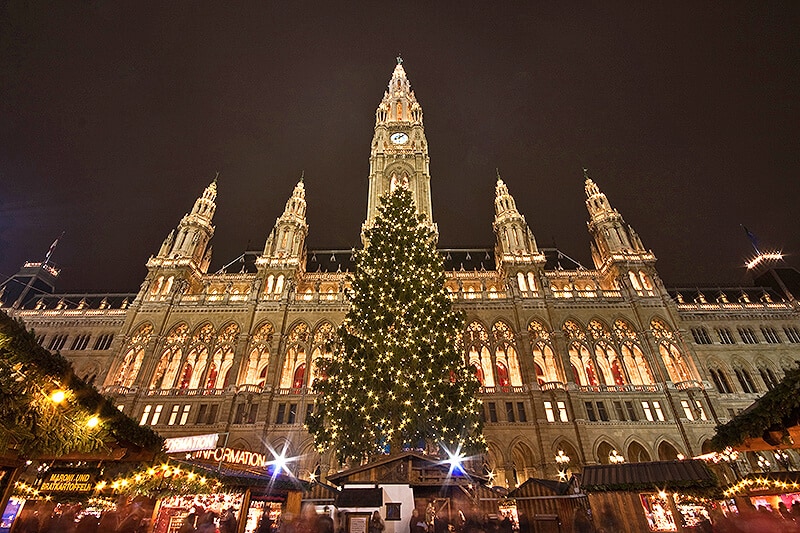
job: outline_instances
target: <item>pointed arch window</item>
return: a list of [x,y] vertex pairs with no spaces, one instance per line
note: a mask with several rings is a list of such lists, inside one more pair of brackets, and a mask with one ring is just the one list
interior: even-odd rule
[[[294,326],[290,331],[288,338],[288,346],[284,361],[280,383],[280,388],[285,389],[297,389],[305,386],[305,374],[306,356],[308,352],[308,343],[310,339],[309,327],[306,323],[302,322]],[[302,364],[303,369],[300,375],[302,381],[299,387],[295,386],[298,376],[297,371]]]
[[262,387],[265,386],[265,379],[267,375],[270,359],[270,346],[272,342],[274,333],[274,328],[272,324],[268,322],[258,327],[251,339],[243,384],[256,384]]
[[494,372],[492,358],[489,349],[489,336],[485,327],[480,322],[474,321],[468,325],[463,337],[463,341],[466,348],[467,361],[469,365],[479,369],[479,379],[484,387],[495,387]]
[[[499,386],[512,386],[517,387],[522,386],[522,381],[515,341],[514,334],[509,325],[501,321],[497,321],[492,328],[492,336],[495,341],[495,358],[497,371],[498,373],[497,378]],[[501,366],[507,374],[501,378]]]
[[129,387],[133,385],[141,367],[145,353],[145,349],[151,337],[153,330],[152,324],[143,324],[137,329],[128,342],[124,351],[125,355],[118,368],[114,383],[125,387]]
[[528,326],[528,331],[534,362],[542,371],[541,378],[544,382],[557,382],[564,383],[565,381],[561,368],[556,359],[550,333],[543,323],[537,320],[532,320]]

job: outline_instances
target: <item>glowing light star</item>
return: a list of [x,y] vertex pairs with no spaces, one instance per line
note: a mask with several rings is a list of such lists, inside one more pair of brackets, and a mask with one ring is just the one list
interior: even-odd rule
[[100,423],[100,418],[96,416],[92,416],[92,417],[88,419],[86,425],[90,428],[96,428]]
[[65,391],[61,390],[55,390],[50,396],[51,401],[54,403],[58,404],[62,403],[65,399],[66,395]]
[[754,269],[763,263],[770,262],[779,261],[783,259],[781,252],[763,252],[765,253],[760,253],[745,263],[748,270]]
[[460,445],[455,452],[452,452],[446,448],[443,448],[449,457],[443,462],[449,465],[449,469],[448,476],[452,476],[454,472],[457,474],[464,474],[466,473],[463,468],[463,462],[467,457],[461,452]]

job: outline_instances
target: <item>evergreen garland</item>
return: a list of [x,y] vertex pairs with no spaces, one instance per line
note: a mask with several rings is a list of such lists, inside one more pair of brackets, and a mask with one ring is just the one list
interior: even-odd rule
[[484,452],[486,447],[479,415],[480,402],[476,397],[480,383],[466,363],[458,345],[464,326],[464,313],[454,311],[444,286],[445,277],[441,257],[435,247],[435,235],[415,209],[411,193],[401,187],[383,197],[373,226],[365,231],[366,247],[355,254],[356,267],[349,295],[351,306],[340,328],[331,359],[319,359],[320,378],[312,386],[317,395],[315,412],[307,419],[307,426],[320,450],[335,448],[338,460],[359,462],[379,454],[396,453],[406,449],[422,449],[453,453]]
[[[14,449],[22,457],[33,458],[44,455],[60,455],[73,452],[86,453],[102,449],[112,440],[158,452],[163,444],[163,438],[148,428],[139,425],[114,407],[113,403],[84,381],[76,376],[69,361],[58,353],[53,353],[40,346],[31,332],[4,313],[0,311],[0,444],[3,449]],[[57,390],[64,390],[64,401],[56,405],[49,396]],[[86,421],[96,415],[100,423],[95,429],[87,428]]]
[[774,431],[783,435],[783,440],[789,440],[787,429],[800,423],[800,366],[790,370],[786,370],[784,379],[771,390],[766,393],[749,408],[725,424],[717,427],[717,433],[712,439],[711,444],[719,452],[729,446],[735,448],[749,438],[757,438],[764,437],[766,432]]

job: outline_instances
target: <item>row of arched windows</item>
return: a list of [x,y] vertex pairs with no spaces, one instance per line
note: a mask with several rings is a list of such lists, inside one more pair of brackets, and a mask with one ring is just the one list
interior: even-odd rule
[[[596,318],[584,326],[575,320],[565,320],[561,329],[567,345],[569,368],[565,368],[553,342],[553,333],[541,320],[533,319],[526,326],[531,352],[524,357],[531,358],[537,383],[567,383],[567,376],[578,385],[590,387],[605,386],[654,385],[658,380],[642,347],[642,341],[629,322],[620,318],[610,326]],[[268,321],[259,326],[248,340],[245,357],[236,376],[231,375],[241,330],[238,324],[230,322],[217,329],[208,321],[191,331],[186,323],[174,325],[156,348],[157,364],[147,386],[152,389],[220,389],[232,384],[266,386],[268,378],[275,329]],[[484,387],[521,387],[523,383],[519,349],[514,332],[508,323],[499,319],[489,329],[477,320],[468,324],[463,339],[466,360]],[[313,329],[303,321],[289,329],[286,339],[285,356],[277,369],[280,389],[300,389],[310,386],[317,376],[315,361],[321,357],[329,357],[336,330],[332,323],[325,320]],[[665,322],[657,318],[650,322],[651,332],[671,381],[678,383],[694,379],[692,369],[680,349],[675,335]],[[127,341],[123,359],[116,372],[115,384],[129,387],[133,385],[142,366],[145,349],[153,334],[153,326],[144,323]]]
[[[743,393],[757,393],[762,391],[754,379],[754,373],[748,364],[741,360],[735,361],[731,366],[712,360],[708,368],[709,374],[714,385],[718,392],[724,394],[729,394],[737,392],[732,385],[733,381],[732,376],[738,384]],[[764,385],[769,390],[773,389],[781,379],[770,363],[760,360],[755,363],[756,370]],[[791,367],[791,361],[787,361],[785,367]]]
[[[598,319],[591,320],[586,327],[574,320],[564,321],[562,328],[568,351],[570,368],[564,369],[553,342],[551,330],[541,321],[534,319],[528,323],[527,328],[536,379],[539,385],[555,382],[567,383],[566,371],[570,372],[571,379],[577,384],[590,387],[602,386],[653,385],[657,380],[641,345],[640,336],[625,319],[617,319],[611,328]],[[514,333],[504,321],[497,321],[489,330],[477,320],[468,324],[464,339],[468,360],[484,387],[522,386],[522,381]],[[656,318],[649,325],[670,380],[677,383],[697,379],[678,344],[677,337],[664,321]]]

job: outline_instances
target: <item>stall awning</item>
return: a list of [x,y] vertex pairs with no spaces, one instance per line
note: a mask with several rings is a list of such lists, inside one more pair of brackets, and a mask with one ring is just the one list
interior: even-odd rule
[[354,507],[361,508],[370,507],[368,508],[381,507],[383,504],[383,492],[381,488],[343,488],[334,501],[337,508],[350,508]]
[[716,479],[703,462],[698,460],[683,460],[681,461],[665,461],[638,463],[627,463],[612,465],[591,465],[584,468],[581,484],[584,490],[588,492],[657,490],[695,489],[713,487],[716,483]]

